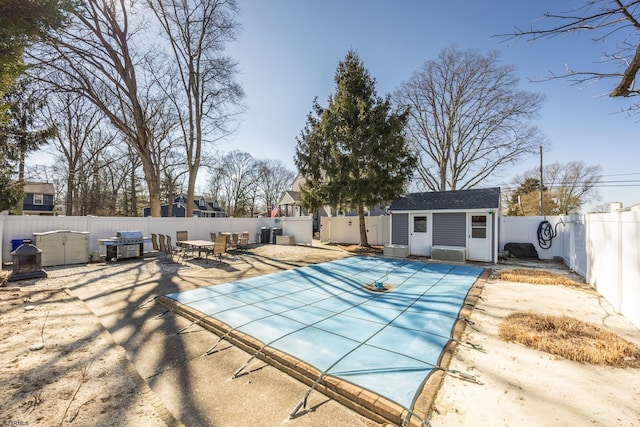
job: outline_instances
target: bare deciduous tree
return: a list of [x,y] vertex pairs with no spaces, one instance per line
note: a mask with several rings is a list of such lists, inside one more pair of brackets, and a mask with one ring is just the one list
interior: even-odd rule
[[258,185],[264,207],[268,209],[277,204],[283,192],[289,189],[295,177],[294,173],[286,168],[280,160],[258,160],[256,165],[258,176]]
[[221,208],[225,209],[228,214],[234,216],[252,216],[260,210],[267,210],[276,204],[282,192],[288,188],[293,180],[294,173],[284,167],[279,160],[255,160],[250,154],[236,150],[226,154],[217,163],[209,165],[211,176],[208,182],[208,194],[219,202]]
[[[158,20],[171,49],[175,74],[164,87],[170,101],[174,104],[185,150],[185,160],[188,173],[187,200],[193,200],[197,176],[201,163],[203,143],[228,135],[231,119],[235,113],[234,109],[243,95],[242,89],[233,79],[237,65],[229,58],[222,55],[226,42],[235,40],[237,24],[234,19],[237,13],[237,5],[235,0],[146,0]],[[186,216],[193,216],[193,204],[188,202]]]
[[[557,162],[544,166],[543,173],[544,198],[543,203],[544,215],[561,215],[579,211],[584,205],[599,199],[597,188],[601,178],[601,167],[597,165],[588,165],[581,161],[570,161],[566,163]],[[539,169],[533,168],[514,178],[512,185],[514,189],[511,193],[508,214],[513,215],[526,215],[539,214]]]
[[600,199],[599,198],[597,187],[601,180],[602,169],[600,165],[588,165],[581,161],[570,161],[566,163],[555,162],[544,167],[544,179],[543,184],[548,187],[553,194],[558,207],[558,213],[563,214],[567,214],[578,210],[587,203]]
[[49,67],[46,72],[39,69],[38,77],[62,91],[68,91],[80,94],[96,105],[132,146],[140,160],[149,192],[150,212],[152,216],[160,216],[160,176],[161,166],[158,162],[158,147],[161,142],[156,136],[152,117],[163,110],[156,105],[163,99],[154,92],[148,69],[153,67],[154,49],[147,39],[144,43],[139,37],[137,46],[133,41],[142,27],[135,25],[135,15],[131,11],[136,5],[125,0],[86,0],[77,4],[73,11],[72,21],[68,28],[60,30],[56,38],[49,43],[49,50],[35,50],[30,52],[30,61]]
[[228,210],[231,216],[244,216],[252,211],[251,202],[254,196],[253,192],[257,185],[257,176],[255,164],[255,160],[250,154],[236,150],[225,155],[222,164],[222,176],[219,176],[223,183],[223,190],[226,196]]
[[394,100],[401,106],[409,109],[408,135],[419,157],[417,171],[419,184],[433,191],[438,191],[474,188],[493,173],[533,153],[544,142],[544,138],[536,127],[531,124],[541,106],[543,95],[518,89],[518,79],[515,75],[513,66],[499,66],[499,55],[496,51],[483,55],[474,50],[460,51],[454,45],[441,51],[437,59],[429,61],[394,93]]
[[[549,78],[566,78],[577,84],[585,84],[595,80],[610,79],[616,82],[614,87],[609,94],[612,97],[626,97],[640,94],[640,90],[636,86],[636,77],[640,69],[640,2],[636,0],[625,2],[618,0],[585,0],[583,5],[559,13],[544,13],[544,19],[536,20],[536,24],[528,29],[517,28],[513,33],[499,35],[508,39],[526,38],[532,40],[557,37],[563,35],[584,32],[589,32],[594,42],[608,43],[608,50],[598,61],[601,71],[585,71],[568,69],[563,74],[552,74]],[[607,68],[607,64],[613,64],[612,68]]]
[[104,117],[98,108],[80,95],[68,92],[61,93],[51,93],[48,98],[46,113],[46,119],[48,124],[57,129],[56,136],[53,143],[54,148],[62,155],[66,163],[67,176],[66,181],[65,214],[69,216],[74,214],[74,195],[78,193],[79,178],[84,171],[90,167],[100,166],[99,159],[102,153],[114,141],[114,135],[100,126]]

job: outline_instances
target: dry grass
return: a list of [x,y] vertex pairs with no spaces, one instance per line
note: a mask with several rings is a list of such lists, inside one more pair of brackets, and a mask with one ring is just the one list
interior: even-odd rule
[[507,316],[499,326],[499,336],[504,340],[518,342],[528,347],[547,352],[576,362],[622,367],[640,367],[640,350],[636,345],[625,340],[609,330],[566,316],[558,316],[544,315],[528,312],[516,312]]
[[517,282],[534,284],[555,285],[561,285],[575,287],[585,287],[584,284],[577,282],[566,276],[549,272],[544,270],[528,269],[513,269],[509,270],[502,270],[498,272],[496,276],[498,279],[513,282]]

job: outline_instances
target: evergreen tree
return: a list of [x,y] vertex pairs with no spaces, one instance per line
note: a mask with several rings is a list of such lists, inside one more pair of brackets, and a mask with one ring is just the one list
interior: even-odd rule
[[[507,212],[508,216],[533,216],[540,215],[540,188],[539,179],[530,177],[527,177],[522,184],[514,190],[511,196]],[[558,205],[555,192],[549,190],[546,185],[543,189],[543,215],[558,215]]]
[[66,0],[1,0],[0,5],[0,97],[13,85],[13,81],[24,71],[23,54],[25,48],[44,37],[53,29],[63,26],[66,20],[65,11],[70,6],[71,2]]
[[366,207],[371,207],[391,201],[403,192],[412,175],[416,162],[405,139],[404,130],[407,119],[407,112],[392,111],[389,95],[382,99],[375,91],[375,81],[369,74],[355,51],[350,50],[343,61],[339,63],[334,80],[336,85],[335,94],[329,97],[328,106],[324,108],[315,100],[306,125],[297,141],[295,164],[307,181],[301,187],[301,202],[307,210],[314,211],[321,205],[329,204],[343,211],[357,210],[359,218],[360,246],[368,246],[364,217]]
[[[11,100],[11,91],[19,93],[20,87],[14,87],[16,80],[24,71],[23,54],[25,48],[44,37],[52,29],[61,27],[65,23],[64,9],[69,3],[65,0],[1,0],[0,5],[0,211],[6,210],[18,205],[23,196],[23,182],[14,182],[12,164],[10,160],[15,159],[16,153],[8,142],[12,135],[11,125],[6,123],[16,118],[15,111],[20,108],[12,105]],[[27,139],[22,138],[22,147],[28,150]],[[22,118],[28,119],[28,115]]]

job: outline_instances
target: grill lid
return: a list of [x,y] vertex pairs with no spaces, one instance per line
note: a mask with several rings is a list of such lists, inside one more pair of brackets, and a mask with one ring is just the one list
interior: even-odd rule
[[116,232],[117,239],[122,240],[124,240],[143,239],[143,235],[142,231],[120,231]]

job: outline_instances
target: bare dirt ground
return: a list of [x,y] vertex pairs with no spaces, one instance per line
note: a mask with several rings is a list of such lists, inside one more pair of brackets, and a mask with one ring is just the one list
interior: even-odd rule
[[[166,425],[207,426],[370,426],[377,425],[315,392],[309,398],[309,409],[291,421],[286,417],[308,388],[263,364],[249,365],[249,375],[230,382],[230,373],[247,359],[247,355],[234,348],[224,347],[212,358],[205,358],[201,353],[213,343],[210,333],[192,325],[184,334],[174,334],[190,324],[158,307],[153,301],[154,296],[347,256],[346,252],[337,248],[265,245],[253,249],[251,253],[231,256],[222,263],[168,263],[150,259],[49,268],[49,278],[6,283],[0,289],[0,426],[157,426]],[[433,426],[488,425],[609,425],[640,426],[640,370],[581,365],[498,339],[498,323],[511,312],[528,310],[551,314],[565,314],[609,328],[626,339],[640,345],[640,331],[615,312],[596,292],[586,289],[504,282],[490,278],[471,317],[476,326],[467,328],[464,339],[483,347],[484,352],[460,345],[449,368],[473,376],[475,382],[447,375],[438,395],[430,421]],[[531,263],[525,267],[539,267],[570,274],[561,264]],[[489,267],[506,268],[515,267],[508,263]],[[40,350],[29,349],[39,343],[45,344]]]

